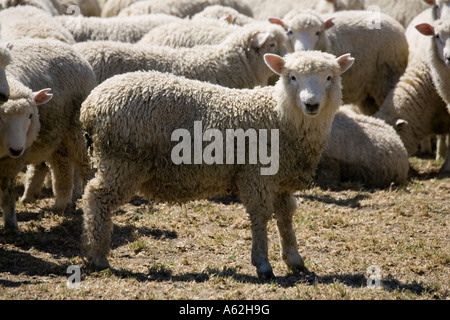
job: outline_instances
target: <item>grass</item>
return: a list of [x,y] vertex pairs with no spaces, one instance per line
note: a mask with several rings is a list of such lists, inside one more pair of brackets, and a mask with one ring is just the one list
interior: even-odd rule
[[[260,281],[250,261],[251,236],[250,225],[242,204],[227,198],[191,202],[181,206],[150,203],[138,197],[115,212],[110,261],[112,268],[100,271],[89,268],[80,256],[81,210],[73,208],[61,216],[49,210],[53,200],[48,190],[34,205],[17,204],[20,235],[5,234],[0,218],[0,299],[263,299],[289,300],[301,299],[449,299],[450,285],[450,240],[449,233],[450,191],[450,177],[437,173],[439,164],[429,159],[412,158],[411,163],[414,169],[406,186],[381,190],[369,190],[348,182],[331,189],[323,189],[316,186],[296,194],[298,207],[294,220],[299,250],[309,268],[316,276],[300,276],[290,273],[281,259],[279,242],[275,221],[269,223],[269,257],[277,278],[268,282]],[[69,289],[66,284],[69,275],[66,271],[71,264],[81,267],[81,286],[77,289]],[[373,265],[380,269],[381,288],[376,289],[367,287],[368,267]]]

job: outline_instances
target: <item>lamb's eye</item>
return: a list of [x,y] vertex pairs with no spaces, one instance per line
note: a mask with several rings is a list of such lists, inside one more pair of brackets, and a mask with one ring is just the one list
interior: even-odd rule
[[32,119],[33,115],[34,114],[30,113],[29,118],[30,119]]
[[293,31],[292,30],[288,30],[287,34],[290,36],[294,35],[293,34]]
[[331,81],[332,79],[331,75],[330,77],[329,75],[327,78],[327,81]]
[[290,79],[292,81],[296,81],[296,77],[295,76],[291,76]]

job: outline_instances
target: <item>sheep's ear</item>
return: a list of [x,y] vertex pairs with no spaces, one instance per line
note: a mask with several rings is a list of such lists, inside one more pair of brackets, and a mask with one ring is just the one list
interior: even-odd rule
[[430,5],[435,5],[435,3],[436,5],[435,0],[424,0],[424,2]]
[[330,3],[334,3],[334,0],[325,0]]
[[251,46],[254,48],[260,48],[264,45],[268,38],[269,38],[270,34],[266,32],[264,33],[258,32],[252,35]]
[[49,88],[45,89],[43,89],[39,91],[34,93],[34,100],[38,106],[46,103],[50,101],[52,99],[53,95],[54,94],[48,93],[52,90]]
[[285,29],[285,30],[287,29],[284,23],[281,19],[277,18],[268,18],[268,20],[270,23],[279,25]]
[[329,29],[335,25],[333,21],[334,18],[332,18],[328,19],[325,23],[325,30]]
[[341,74],[348,70],[354,63],[355,59],[348,53],[349,54],[345,54],[337,58],[336,60],[340,67]]
[[432,36],[435,34],[434,29],[434,27],[427,23],[421,23],[423,24],[416,25],[415,28],[421,33],[426,36]]
[[395,124],[394,126],[395,130],[399,131],[400,130],[405,127],[409,125],[408,121],[407,121],[403,119],[398,119]]
[[281,75],[283,69],[285,64],[285,60],[281,57],[275,54],[270,54],[268,53],[264,55],[264,60],[267,65],[272,71],[278,75]]

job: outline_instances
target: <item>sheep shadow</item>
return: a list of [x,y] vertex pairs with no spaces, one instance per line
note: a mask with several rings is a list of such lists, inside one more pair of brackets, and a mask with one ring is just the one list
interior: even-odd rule
[[311,201],[316,201],[321,202],[327,204],[331,204],[336,205],[341,207],[360,208],[361,206],[360,201],[371,198],[370,197],[370,196],[366,194],[358,194],[355,196],[350,198],[342,199],[337,199],[329,195],[322,195],[318,196],[314,195],[306,195],[300,194],[302,195],[295,195],[295,197],[305,199],[307,199]]

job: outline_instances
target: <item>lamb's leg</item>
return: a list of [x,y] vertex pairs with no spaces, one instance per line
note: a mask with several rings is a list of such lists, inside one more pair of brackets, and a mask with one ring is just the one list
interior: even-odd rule
[[450,171],[450,148],[447,148],[445,159],[446,159],[440,170],[441,173],[449,173]]
[[52,186],[53,192],[55,199],[54,210],[61,212],[71,203],[72,199],[72,194],[74,183],[74,173],[73,164],[67,156],[67,155],[57,150],[51,157],[48,162],[52,173]]
[[104,162],[98,169],[93,179],[89,181],[85,189],[82,199],[83,219],[83,232],[81,240],[82,244],[82,254],[93,263],[96,267],[105,268],[109,268],[109,263],[107,257],[110,249],[111,233],[113,228],[112,217],[112,212],[131,198],[135,190],[142,173],[133,174],[129,170],[128,164],[106,165]]
[[3,178],[5,179],[1,179],[1,203],[3,211],[3,215],[4,225],[6,231],[15,233],[18,232],[18,228],[17,219],[15,208],[14,182],[14,179],[9,179]]
[[446,155],[447,147],[446,139],[448,135],[437,135],[437,140],[436,157],[436,161],[438,161],[442,159],[445,159]]
[[44,162],[38,165],[28,165],[25,180],[25,188],[23,196],[21,198],[22,203],[30,203],[35,202],[38,198],[40,194],[42,185],[44,182],[46,176],[49,171],[47,166]]
[[284,261],[291,270],[295,272],[303,272],[307,271],[303,260],[298,251],[295,233],[293,227],[292,218],[296,208],[296,202],[292,195],[287,193],[278,195],[274,204],[275,216],[280,237],[281,247],[281,255]]

